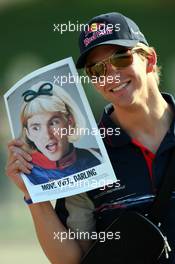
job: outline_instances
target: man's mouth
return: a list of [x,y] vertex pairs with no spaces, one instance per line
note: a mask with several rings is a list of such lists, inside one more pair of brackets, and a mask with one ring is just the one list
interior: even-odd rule
[[114,93],[115,92],[117,92],[121,90],[126,88],[128,85],[128,83],[129,85],[131,81],[127,81],[129,82],[125,82],[116,87],[111,89],[110,91]]
[[58,144],[56,142],[54,143],[50,143],[46,145],[46,149],[50,151],[51,152],[55,152],[57,149]]

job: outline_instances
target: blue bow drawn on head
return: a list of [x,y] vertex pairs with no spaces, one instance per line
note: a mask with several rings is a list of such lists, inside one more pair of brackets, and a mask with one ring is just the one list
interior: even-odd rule
[[25,102],[29,102],[36,98],[37,97],[41,95],[47,95],[51,96],[54,94],[50,91],[53,89],[53,85],[52,84],[48,82],[49,83],[45,83],[40,86],[38,90],[39,91],[28,90],[23,93],[22,96],[24,96],[24,100]]

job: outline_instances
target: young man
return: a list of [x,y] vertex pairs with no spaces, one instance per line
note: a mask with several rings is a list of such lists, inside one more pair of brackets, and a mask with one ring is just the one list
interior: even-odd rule
[[[108,135],[103,139],[117,177],[120,181],[120,187],[107,187],[104,191],[96,190],[57,201],[56,213],[50,203],[30,204],[30,208],[41,245],[46,254],[52,263],[59,263],[70,264],[79,263],[83,252],[87,251],[91,241],[64,240],[61,244],[60,240],[53,240],[53,231],[64,232],[68,229],[91,232],[104,230],[124,209],[133,209],[144,214],[149,213],[150,207],[160,185],[161,179],[165,173],[171,150],[175,147],[175,132],[174,128],[175,122],[175,102],[171,95],[161,94],[158,88],[159,81],[158,70],[156,63],[156,54],[153,48],[150,48],[144,36],[133,21],[119,13],[108,13],[89,20],[87,29],[80,34],[80,57],[77,63],[78,68],[85,67],[87,74],[92,78],[106,76],[106,82],[103,87],[100,83],[95,84],[95,89],[106,99],[112,103],[105,108],[99,127],[121,128],[120,136]],[[9,143],[9,159],[6,173],[11,177],[24,193],[25,197],[29,198],[24,185],[19,178],[19,172],[29,169],[30,156],[20,149],[22,143],[16,140]],[[170,263],[174,263],[175,219],[175,200],[172,194],[172,200],[162,224],[172,249],[171,256],[167,262],[164,256],[156,263]],[[116,83],[116,75],[120,75],[120,82]]]

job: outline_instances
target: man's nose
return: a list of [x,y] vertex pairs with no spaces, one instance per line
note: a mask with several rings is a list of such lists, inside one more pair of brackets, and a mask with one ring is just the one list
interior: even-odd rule
[[120,76],[121,78],[120,70],[119,68],[113,65],[109,62],[107,63],[106,64],[106,85],[110,85],[114,83],[118,84],[119,82],[120,84]]
[[48,126],[44,126],[43,129],[44,138],[47,139],[49,139],[53,137],[53,133],[52,129]]
[[115,66],[109,62],[106,62],[106,76],[112,75],[111,76],[118,74],[116,75],[120,75],[120,68]]

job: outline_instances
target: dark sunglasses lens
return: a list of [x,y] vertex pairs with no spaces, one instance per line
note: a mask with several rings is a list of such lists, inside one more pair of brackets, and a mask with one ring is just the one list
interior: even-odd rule
[[133,58],[132,53],[128,51],[129,52],[127,52],[123,54],[114,54],[111,58],[110,60],[111,64],[115,66],[116,67],[126,67],[131,65],[133,61]]
[[99,77],[105,75],[105,64],[103,63],[98,63],[90,67],[88,67],[88,70],[89,74],[87,75]]

